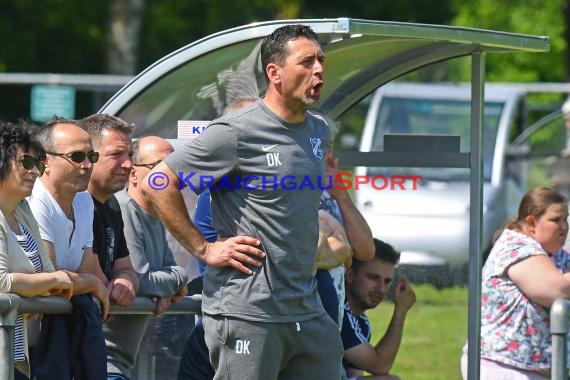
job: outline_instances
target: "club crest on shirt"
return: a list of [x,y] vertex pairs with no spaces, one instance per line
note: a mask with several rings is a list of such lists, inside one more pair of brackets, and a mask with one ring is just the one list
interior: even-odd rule
[[322,159],[323,159],[324,155],[323,148],[322,150],[321,143],[321,139],[318,137],[311,137],[313,138],[309,138],[309,140],[311,144],[313,153],[317,158]]

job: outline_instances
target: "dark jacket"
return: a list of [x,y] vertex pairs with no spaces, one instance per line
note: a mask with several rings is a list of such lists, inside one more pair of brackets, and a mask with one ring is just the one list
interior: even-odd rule
[[72,297],[71,302],[73,306],[73,314],[51,315],[44,315],[38,341],[33,355],[32,370],[33,378],[37,380],[106,380],[107,376],[106,367],[106,348],[102,328],[102,322],[100,313],[96,305],[89,295],[84,294]]

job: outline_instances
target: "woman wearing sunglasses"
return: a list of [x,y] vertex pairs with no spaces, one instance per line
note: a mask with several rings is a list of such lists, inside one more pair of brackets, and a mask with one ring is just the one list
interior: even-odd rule
[[[33,217],[29,206],[25,198],[31,194],[36,178],[42,174],[45,168],[42,160],[45,156],[45,152],[39,143],[31,137],[29,126],[0,122],[0,292],[10,292],[25,297],[45,295],[55,295],[70,299],[72,292],[72,282],[64,271],[54,271],[54,267],[44,249],[39,233],[38,225]],[[37,321],[19,315],[16,322],[14,356],[16,370],[14,379],[26,379],[30,377],[30,356],[28,346],[32,346],[38,331]]]

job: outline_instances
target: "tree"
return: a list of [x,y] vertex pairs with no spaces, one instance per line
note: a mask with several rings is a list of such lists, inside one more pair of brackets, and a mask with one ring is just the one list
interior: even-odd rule
[[107,68],[109,73],[115,74],[132,75],[136,73],[137,66],[141,25],[145,2],[144,0],[116,0],[110,3],[110,20],[107,32],[108,47],[107,56]]
[[[541,0],[529,0],[522,2],[510,0],[455,0],[453,6],[457,14],[451,22],[453,25],[498,30],[508,32],[550,36],[551,51],[547,53],[527,53],[491,54],[487,55],[486,79],[490,81],[536,82],[560,82],[568,78],[566,56],[565,15],[567,11],[566,0],[553,0],[545,2]],[[469,78],[470,67],[464,65],[462,79]]]
[[566,55],[565,53],[565,58],[564,62],[566,65],[566,82],[570,82],[570,49],[568,49],[568,41],[570,41],[570,2],[567,0],[564,3],[564,41],[566,42],[565,49]]

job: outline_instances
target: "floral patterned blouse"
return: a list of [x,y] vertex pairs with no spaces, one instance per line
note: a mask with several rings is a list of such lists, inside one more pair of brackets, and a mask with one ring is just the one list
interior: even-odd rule
[[512,265],[532,256],[548,255],[537,241],[526,235],[509,229],[505,229],[495,244],[483,268],[482,277],[481,322],[481,357],[526,370],[545,370],[551,368],[551,349],[550,324],[549,309],[529,299],[513,282],[506,274],[506,270]]

